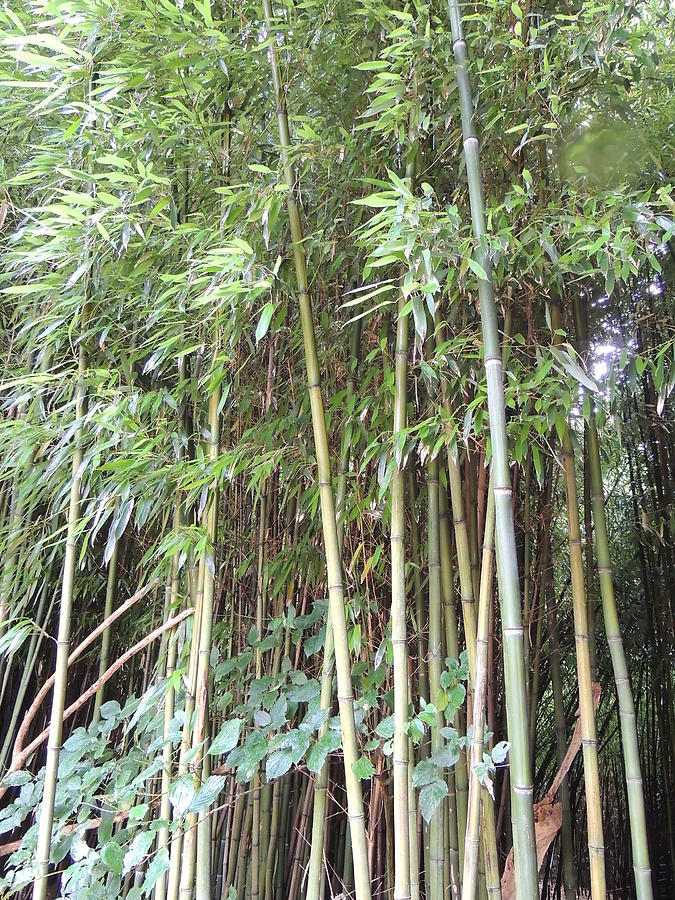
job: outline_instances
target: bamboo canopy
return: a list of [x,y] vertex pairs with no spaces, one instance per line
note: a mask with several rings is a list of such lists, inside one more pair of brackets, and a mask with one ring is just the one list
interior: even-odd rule
[[664,0],[634,5],[579,0],[562,8],[528,4],[249,2],[217,0],[8,0],[0,9],[0,366],[0,897],[21,900],[597,900],[668,900],[675,895],[675,547],[673,396],[675,384],[675,174],[672,10]]

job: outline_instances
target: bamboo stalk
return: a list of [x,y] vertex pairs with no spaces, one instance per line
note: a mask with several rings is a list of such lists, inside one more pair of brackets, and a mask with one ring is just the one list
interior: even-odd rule
[[487,380],[488,405],[493,462],[496,526],[497,573],[501,597],[508,736],[511,744],[510,757],[512,812],[515,863],[518,871],[517,888],[519,900],[538,900],[539,892],[534,825],[532,776],[528,737],[523,628],[520,601],[520,590],[511,494],[503,383],[503,370],[489,255],[484,250],[486,233],[479,145],[473,119],[473,99],[468,72],[466,43],[463,36],[461,14],[458,0],[449,0],[449,6],[456,74],[460,98],[464,152],[467,174],[476,260],[487,277],[478,279],[484,356]]
[[638,900],[652,900],[652,885],[642,779],[633,695],[618,618],[607,529],[598,436],[595,415],[590,413],[588,452],[589,456],[592,498],[592,503],[601,598],[605,628],[613,668],[618,700],[627,793],[636,893]]
[[[394,900],[410,900],[410,860],[408,806],[408,736],[406,730],[408,719],[408,678],[405,534],[405,474],[402,463],[398,459],[391,477],[391,638],[393,657],[394,703],[393,774],[393,823],[395,856],[394,875]],[[406,428],[407,421],[407,395],[406,388],[407,372],[408,316],[403,314],[405,299],[401,293],[398,303],[396,349],[393,439]]]
[[[617,692],[624,763],[636,893],[638,900],[652,900],[652,886],[642,778],[633,694],[621,632],[615,595],[612,565],[606,515],[599,441],[594,406],[591,398],[590,416],[585,431],[585,449],[591,504],[603,616]],[[575,298],[574,309],[577,331],[582,349],[587,349],[586,323],[580,298]],[[587,555],[592,561],[592,547],[590,529],[587,522]]]
[[[562,448],[565,482],[571,581],[573,601],[574,621],[584,773],[591,883],[591,893],[593,900],[602,900],[606,895],[604,848],[596,724],[593,703],[592,673],[590,655],[584,569],[581,542],[579,511],[573,446],[569,426],[566,421],[562,441]],[[558,304],[551,304],[551,322],[554,338],[560,326],[560,313]]]
[[[495,836],[494,809],[490,798],[481,784],[474,768],[482,762],[486,711],[488,632],[494,570],[494,543],[495,511],[493,486],[490,478],[486,508],[476,641],[472,735],[471,744],[468,810],[463,875],[462,900],[475,899],[478,883],[480,834],[483,833],[483,842],[486,873],[485,879],[487,896],[501,898],[497,852]],[[484,825],[481,833],[480,825],[481,815]]]
[[[320,368],[316,346],[310,296],[308,289],[302,226],[295,197],[296,181],[290,157],[291,142],[283,84],[274,41],[268,46],[276,105],[283,170],[287,189],[287,206],[293,249],[297,293],[300,310],[317,464],[317,476],[320,493],[323,532],[328,580],[329,602],[335,646],[335,660],[348,806],[357,900],[370,900],[371,892],[368,872],[364,814],[361,783],[351,768],[358,759],[353,707],[353,694],[339,542],[331,475],[329,451],[320,382]],[[274,24],[270,0],[263,0],[264,17],[268,29],[273,32]]]
[[[54,809],[62,735],[68,675],[68,662],[70,643],[70,628],[73,600],[73,589],[76,566],[77,546],[76,530],[80,511],[80,499],[82,451],[82,425],[86,409],[85,373],[89,365],[82,337],[80,342],[76,391],[76,417],[77,427],[75,432],[71,487],[67,521],[66,548],[62,576],[56,659],[43,794],[39,818],[36,854],[36,875],[33,887],[33,900],[46,900]],[[86,309],[81,317],[86,322]]]
[[[449,815],[448,819],[451,886],[454,895],[458,896],[461,892],[462,862],[464,858],[468,795],[468,785],[466,759],[466,751],[461,749],[457,765],[448,774],[448,795]],[[441,582],[445,632],[445,643],[447,655],[451,658],[459,660],[458,626],[455,609],[454,588],[452,576],[452,564],[451,543],[448,519],[447,493],[443,485],[439,485]],[[462,710],[458,710],[451,724],[456,728],[460,737],[466,732]]]
[[[431,746],[432,754],[441,750],[443,739],[440,732],[443,724],[440,708],[442,653],[441,606],[441,580],[439,510],[439,459],[435,457],[428,462],[428,522],[429,608],[429,660],[428,664],[430,693],[430,701],[436,709],[436,722],[431,729]],[[443,866],[444,862],[443,841],[443,826],[445,803],[442,800],[429,822],[430,900],[443,900]]]
[[[324,827],[329,769],[327,761],[314,780],[314,799],[312,825],[312,835],[307,883],[307,900],[319,900],[318,893],[323,880],[322,872],[324,861]],[[333,630],[331,613],[329,607],[327,614],[321,681],[320,710],[330,710],[333,702],[333,680],[335,667]],[[351,428],[348,424],[343,437],[336,496],[338,543],[341,559],[344,534],[344,509],[346,497],[347,475],[351,451]],[[350,358],[350,373],[346,386],[348,402],[353,396],[355,385],[356,369],[360,356],[361,330],[361,320],[357,320],[352,327]],[[329,725],[327,720],[319,730],[319,740],[326,734]]]
[[[112,554],[109,561],[104,612],[104,620],[108,619],[112,613],[116,590],[117,572],[119,549],[119,540],[115,538]],[[108,666],[111,636],[109,625],[103,632],[99,661],[99,676],[105,672]],[[95,698],[92,720],[95,724],[100,719],[100,710],[104,697],[103,686]]]

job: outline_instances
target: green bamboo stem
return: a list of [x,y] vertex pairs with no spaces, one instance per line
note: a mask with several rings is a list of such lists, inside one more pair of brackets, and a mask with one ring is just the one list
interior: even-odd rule
[[[53,690],[43,794],[39,817],[36,856],[36,875],[33,887],[33,900],[46,900],[54,809],[62,735],[63,722],[68,676],[68,662],[70,642],[70,628],[73,600],[73,589],[77,560],[77,548],[76,531],[80,508],[81,467],[82,459],[82,423],[85,415],[86,403],[85,376],[88,364],[83,338],[81,338],[78,363],[78,376],[76,390],[76,415],[77,428],[75,433],[70,496],[67,518],[67,535],[61,587],[54,686]],[[87,317],[86,308],[81,316],[84,323]]]
[[45,580],[42,588],[35,620],[39,628],[32,633],[27,653],[25,665],[22,672],[19,686],[15,696],[11,716],[7,728],[0,755],[0,771],[4,771],[11,744],[27,690],[36,664],[45,635],[45,630],[50,620],[55,600],[52,595],[46,614],[44,614],[44,607],[49,589],[49,581]]
[[503,384],[503,372],[490,260],[485,244],[487,238],[478,140],[473,119],[473,100],[468,72],[466,44],[463,35],[459,0],[448,0],[461,109],[464,151],[467,174],[476,260],[488,276],[478,280],[484,356],[487,380],[488,405],[493,462],[496,525],[497,571],[501,599],[508,736],[511,744],[510,757],[511,797],[517,896],[521,900],[538,900],[539,891],[534,824],[532,776],[528,737],[523,628],[521,613],[520,590],[511,494]]
[[[449,837],[449,848],[452,892],[458,897],[461,892],[462,862],[464,858],[468,800],[468,784],[466,760],[466,751],[462,749],[457,765],[448,773]],[[447,656],[459,660],[458,626],[455,609],[454,588],[452,574],[451,540],[448,520],[447,493],[443,485],[439,485],[441,584],[442,592],[446,648]],[[458,710],[451,724],[456,728],[460,736],[464,736],[465,730],[462,712]]]
[[[216,552],[218,495],[217,482],[210,486],[204,518],[208,539],[208,544],[203,556],[202,575],[202,598],[200,618],[198,659],[195,682],[195,701],[196,717],[192,738],[192,752],[191,765],[195,774],[195,786],[197,790],[205,778],[203,768],[206,742],[208,735],[208,693],[212,639]],[[198,826],[203,816],[190,812],[183,843],[179,895],[179,900],[191,900],[196,878],[201,885],[209,884],[210,834],[207,828]],[[210,395],[208,416],[210,430],[208,446],[208,458],[213,464],[218,459],[220,438],[220,421],[219,410],[221,391],[219,385]],[[206,846],[203,851],[198,853],[197,844],[199,837]],[[195,872],[197,859],[200,866],[199,874]]]
[[[573,445],[569,426],[566,421],[562,439],[563,466],[565,479],[568,538],[573,606],[583,759],[592,900],[602,900],[606,895],[604,848],[596,724],[593,700],[593,687],[590,655],[584,566],[582,553],[578,499]],[[552,303],[551,308],[551,325],[555,344],[560,326],[560,312],[558,303]]]
[[281,802],[281,794],[282,780],[277,778],[274,783],[270,829],[270,838],[266,858],[265,877],[264,900],[272,900],[274,872],[277,861],[277,853],[279,830],[279,822]]
[[[195,708],[195,699],[203,600],[203,591],[205,564],[205,554],[201,555],[196,577],[192,578],[189,587],[195,610],[188,661],[188,668],[185,680],[186,689],[184,706],[185,720],[182,731],[177,772],[179,778],[187,772],[188,766],[187,759],[191,744],[191,725]],[[170,864],[167,883],[167,900],[177,900],[180,886],[183,845],[184,838],[182,825],[179,821],[173,831],[171,842]]]
[[[161,795],[159,817],[164,824],[159,828],[157,848],[160,853],[169,846],[169,824],[171,816],[171,807],[169,797],[169,791],[171,783],[172,745],[167,739],[170,724],[174,717],[175,703],[175,692],[173,688],[167,688],[164,703],[164,737],[165,741],[162,752],[163,761],[161,785]],[[169,638],[166,668],[166,676],[169,681],[175,670],[177,658],[177,637],[174,633]],[[167,872],[162,872],[155,885],[155,900],[165,900],[167,887]]]
[[246,806],[246,814],[239,844],[239,856],[234,865],[235,879],[235,889],[238,900],[242,900],[245,892],[246,878],[250,868],[249,863],[249,855],[244,851],[247,845],[252,831],[253,811],[253,805],[250,801]]
[[[269,53],[276,104],[282,162],[287,191],[287,206],[293,249],[296,283],[301,318],[317,465],[317,475],[320,492],[323,533],[327,568],[329,599],[334,641],[345,777],[357,900],[370,900],[371,893],[367,862],[367,851],[361,782],[351,769],[358,757],[353,707],[353,693],[340,552],[330,465],[329,451],[320,382],[320,367],[316,347],[310,297],[308,287],[302,227],[295,197],[296,179],[290,157],[291,141],[286,108],[285,93],[276,52],[276,42],[270,41]],[[269,32],[275,32],[270,0],[263,0],[264,17]]]
[[488,840],[489,834],[495,835],[494,810],[489,797],[485,797],[475,767],[482,762],[486,710],[488,631],[494,569],[494,539],[495,513],[494,494],[491,483],[488,492],[485,520],[475,655],[475,677],[473,703],[472,737],[471,741],[468,810],[462,888],[462,900],[475,900],[478,888],[479,853],[481,831],[480,827],[481,811],[484,819],[483,835],[488,839],[484,841],[486,865],[486,888],[489,897],[501,897],[496,849],[496,842]]
[[[553,579],[552,562],[544,570],[548,627],[549,632],[551,677],[553,691],[556,749],[556,759],[558,767],[562,766],[567,750],[567,733],[562,682],[560,645],[553,589]],[[561,783],[557,794],[562,808],[561,843],[562,879],[566,900],[575,900],[577,892],[577,881],[572,824],[572,813],[570,797],[569,779],[566,774]],[[550,545],[550,534],[545,538]],[[547,556],[550,561],[550,547]]]
[[[112,554],[109,561],[104,612],[104,620],[112,614],[117,582],[117,570],[119,550],[119,540],[115,539]],[[99,661],[98,678],[108,669],[111,638],[110,626],[103,633]],[[93,723],[99,722],[100,710],[104,697],[104,688],[103,684],[95,696],[94,708],[92,718]]]
[[[413,785],[413,766],[409,765],[407,769],[408,791],[408,811],[409,823],[408,827],[409,845],[410,871],[411,900],[420,900],[420,875],[419,860],[420,856],[419,837],[417,823],[418,814],[417,795]],[[408,750],[409,760],[414,760],[414,746],[410,737]],[[409,685],[409,702],[412,702],[411,679]]]
[[[250,892],[251,900],[258,900],[260,883],[260,861],[264,855],[261,851],[261,777],[257,771],[252,781],[253,801],[251,864],[251,879]],[[259,640],[262,636],[266,547],[267,499],[268,480],[265,485],[260,497],[258,536],[258,564],[256,606],[256,627]],[[262,679],[262,654],[258,645],[255,651],[255,673],[256,679]]]
[[[212,812],[210,808],[199,811],[196,832],[197,836],[196,845],[196,864],[195,887],[194,895],[196,900],[211,900],[212,894],[212,856],[213,852],[212,829]],[[206,781],[211,775],[211,757],[205,754],[202,764],[202,782]],[[210,724],[207,718],[205,739],[208,743],[210,731]]]
[[[319,892],[323,879],[322,873],[324,862],[324,828],[329,771],[327,760],[314,780],[314,792],[311,848],[307,884],[307,900],[319,900]],[[341,559],[344,536],[345,507],[347,480],[347,474],[351,452],[351,423],[347,423],[343,437],[336,493],[338,544]],[[326,630],[322,668],[320,702],[320,709],[329,710],[333,704],[334,651],[334,642],[332,620],[329,607],[326,618]],[[356,370],[360,356],[361,332],[361,319],[352,325],[349,374],[346,389],[348,403],[354,396]],[[320,740],[327,732],[329,725],[328,721],[320,727],[318,736]]]
[[[536,611],[537,619],[534,648],[534,655],[532,661],[532,677],[530,693],[529,734],[530,751],[532,759],[536,759],[537,712],[539,697],[539,690],[544,617],[543,613],[542,590],[538,591]],[[549,562],[550,546],[549,536],[551,523],[553,480],[550,474],[546,480],[543,495],[542,526],[538,539],[538,543],[543,542],[541,553],[540,586]]]
[[[397,461],[391,479],[391,636],[393,659],[394,702],[393,775],[394,807],[393,820],[395,858],[394,875],[394,900],[410,900],[410,873],[408,799],[408,736],[406,730],[408,719],[408,676],[405,536],[406,532],[405,509],[405,474],[401,461]],[[406,386],[407,374],[408,316],[403,314],[405,299],[401,293],[399,297],[396,344],[393,440],[405,429],[407,422],[407,395]]]
[[[431,746],[432,754],[440,751],[443,741],[440,731],[443,725],[439,700],[441,689],[442,647],[441,612],[441,571],[440,548],[439,507],[439,459],[435,457],[428,462],[428,538],[429,592],[429,638],[428,663],[430,694],[430,701],[436,709],[436,723],[431,729]],[[430,900],[443,900],[443,867],[444,863],[443,840],[443,822],[445,815],[445,802],[441,802],[431,818],[429,825]]]
[[[164,743],[162,751],[163,763],[161,778],[161,795],[159,816],[163,823],[158,833],[157,849],[160,852],[169,846],[169,825],[171,817],[171,807],[169,796],[173,756],[173,748],[168,739],[169,729],[175,713],[175,690],[171,684],[171,679],[177,663],[177,636],[175,632],[169,634],[167,647],[166,676],[168,684],[164,700]],[[169,590],[169,610],[174,610],[178,600],[180,583],[178,552],[172,557]],[[165,900],[167,889],[167,873],[162,871],[155,885],[155,900]],[[181,506],[178,498],[174,513],[174,531],[179,530],[181,519]]]
[[524,652],[526,685],[530,702],[532,696],[531,673],[531,653],[529,624],[531,615],[531,505],[532,459],[528,452],[525,464],[525,476],[523,522],[523,620],[525,624],[524,635]]
[[415,609],[417,649],[417,687],[418,695],[425,698],[429,697],[427,667],[427,647],[426,618],[422,588],[419,528],[417,517],[415,512],[416,502],[416,489],[414,473],[410,470],[408,474],[408,482],[409,502],[411,509],[411,561],[413,569],[413,588],[415,600]]
[[226,878],[224,879],[223,888],[220,896],[220,900],[227,900],[230,888],[233,885],[237,868],[237,861],[245,815],[245,809],[247,805],[247,793],[242,789],[238,793],[235,805],[231,834],[227,857]]
[[596,680],[596,647],[595,624],[596,603],[595,584],[595,567],[593,555],[592,504],[592,493],[591,478],[589,468],[589,453],[588,449],[589,433],[589,425],[585,421],[584,428],[583,501],[584,523],[584,551],[585,565],[587,610],[589,634],[589,649],[592,679]]
[[[618,617],[606,516],[599,441],[594,409],[592,404],[585,434],[586,459],[588,471],[601,598],[605,628],[616,685],[624,762],[636,893],[638,900],[652,900],[651,866],[649,856],[642,777],[633,694]],[[574,310],[578,333],[583,349],[587,348],[586,324],[580,298],[575,301]],[[587,525],[587,540],[590,539],[590,529]]]
[[601,598],[605,628],[614,674],[618,699],[627,792],[636,893],[638,900],[652,900],[651,866],[649,856],[642,778],[633,695],[618,617],[607,529],[598,436],[594,413],[589,420],[589,440],[588,447],[591,481],[593,516]]
[[[3,633],[10,613],[17,571],[17,561],[21,550],[25,542],[25,532],[23,524],[25,497],[22,487],[23,479],[17,475],[14,480],[10,494],[9,520],[7,529],[8,537],[2,568],[2,577],[0,581],[0,637]],[[33,463],[33,453],[24,470],[23,475],[28,475],[30,467]],[[8,665],[3,658],[2,665]]]

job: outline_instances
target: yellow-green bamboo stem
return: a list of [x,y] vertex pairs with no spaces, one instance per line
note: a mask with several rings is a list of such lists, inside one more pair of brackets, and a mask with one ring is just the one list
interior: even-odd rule
[[[191,725],[195,708],[195,697],[203,600],[203,591],[205,564],[205,554],[202,554],[196,574],[190,586],[191,595],[194,599],[195,614],[193,620],[193,624],[188,661],[188,668],[185,680],[186,690],[184,711],[185,717],[181,738],[177,774],[179,778],[187,773],[187,756],[191,746]],[[170,864],[167,885],[167,900],[177,900],[181,877],[181,867],[184,835],[181,823],[177,823],[172,835],[171,843]]]
[[[405,729],[408,719],[408,674],[405,551],[405,476],[401,459],[396,464],[391,479],[391,637],[393,657],[394,704],[393,772],[394,804],[393,823],[395,856],[394,875],[394,900],[410,900],[410,870],[408,804],[408,736]],[[396,346],[394,404],[394,443],[407,424],[407,395],[406,386],[407,374],[408,316],[403,313],[405,299],[401,293],[399,298]]]
[[[192,754],[191,765],[195,774],[195,789],[203,782],[204,746],[208,736],[208,694],[213,617],[217,527],[218,489],[215,481],[209,489],[204,519],[208,540],[207,547],[203,555],[202,576],[202,599],[200,617],[198,660],[195,681],[195,701],[196,717],[192,738]],[[195,882],[195,865],[198,857],[201,867],[208,866],[210,861],[210,833],[208,828],[198,828],[200,816],[195,812],[188,815],[188,827],[185,833],[182,852],[179,900],[191,900]],[[209,397],[209,422],[210,430],[208,448],[209,460],[213,463],[218,459],[220,436],[220,422],[219,409],[221,392],[218,386]],[[209,882],[209,873],[201,871],[196,880],[203,885]],[[204,852],[197,853],[197,842],[199,836],[207,843]]]
[[[552,564],[549,563],[544,572],[546,591],[546,604],[550,646],[550,660],[554,705],[556,748],[556,758],[558,767],[562,766],[567,750],[567,729],[565,716],[561,668],[561,656],[553,587]],[[566,774],[561,782],[558,794],[562,809],[561,842],[562,878],[566,900],[574,900],[577,894],[577,883],[572,824],[572,815],[568,777]],[[550,543],[550,535],[545,538]],[[547,556],[550,560],[550,548]]]
[[[440,708],[442,653],[440,532],[439,523],[439,459],[435,457],[428,462],[428,555],[429,577],[429,638],[428,663],[430,694],[430,701],[436,709],[436,722],[431,729],[431,745],[432,755],[441,749],[443,740],[440,732],[443,724]],[[429,825],[430,900],[443,900],[443,868],[444,864],[443,841],[443,823],[445,816],[445,802],[441,802],[431,818]]]
[[532,774],[528,740],[527,709],[520,589],[514,525],[503,384],[503,371],[490,259],[483,247],[487,237],[478,137],[476,133],[473,116],[474,105],[468,71],[466,43],[463,34],[459,0],[448,0],[456,73],[461,110],[464,155],[466,166],[476,260],[485,272],[486,278],[478,278],[484,359],[486,371],[489,419],[493,462],[496,526],[497,572],[501,599],[508,736],[511,744],[510,757],[511,800],[515,866],[518,873],[516,888],[518,900],[538,900],[539,890],[534,823]]
[[[466,830],[468,799],[468,785],[466,759],[466,752],[462,748],[457,765],[448,774],[448,796],[449,814],[448,818],[450,866],[451,870],[451,887],[454,895],[458,896],[461,891],[461,869],[464,856],[464,843]],[[451,541],[448,518],[447,493],[443,485],[439,485],[440,537],[441,579],[446,647],[447,655],[454,659],[459,659],[458,627],[455,606],[452,566]],[[464,733],[464,723],[462,713],[459,709],[450,723],[456,728],[461,737]]]
[[[653,894],[640,759],[633,694],[618,617],[606,516],[599,441],[593,402],[585,434],[586,461],[588,470],[601,598],[606,635],[609,647],[617,693],[625,772],[634,874],[637,900],[651,900]],[[580,298],[575,301],[574,311],[578,332],[583,349],[587,347],[586,324]]]
[[[408,827],[409,843],[410,873],[411,900],[420,900],[419,838],[417,824],[418,813],[417,798],[412,779],[413,771],[413,766],[409,764],[407,769],[408,787],[408,815],[409,823]],[[412,740],[410,737],[408,751],[410,761],[414,760],[414,749]],[[409,702],[412,702],[411,682],[409,682]]]
[[224,882],[220,900],[227,900],[230,888],[234,884],[237,868],[237,861],[240,848],[240,843],[242,836],[242,827],[244,823],[247,794],[243,789],[238,793],[235,805],[230,843],[228,849],[226,877]]
[[[487,688],[487,663],[489,612],[492,596],[492,585],[494,570],[494,532],[495,518],[494,495],[491,483],[488,493],[485,521],[475,656],[475,677],[473,701],[473,724],[470,757],[469,796],[462,887],[462,900],[474,900],[477,892],[480,839],[481,806],[484,819],[484,834],[487,839],[490,832],[494,835],[494,810],[489,796],[485,797],[475,767],[482,762]],[[488,895],[492,898],[501,896],[495,842],[488,839],[484,841],[486,867],[486,886]]]
[[[361,783],[352,768],[358,757],[353,706],[353,693],[341,563],[327,436],[320,382],[320,368],[316,346],[300,214],[295,198],[296,180],[290,157],[291,140],[286,109],[286,96],[276,52],[276,42],[271,40],[269,50],[284,177],[287,188],[287,208],[292,241],[296,283],[301,318],[307,375],[310,398],[322,516],[322,522],[327,571],[330,613],[333,629],[345,776],[357,900],[370,900],[371,892],[368,870],[364,812]],[[275,25],[269,0],[263,0],[263,12],[268,31],[274,33]]]
[[[319,900],[318,894],[323,881],[324,847],[324,828],[329,769],[327,761],[314,779],[314,794],[311,843],[306,900]],[[344,534],[344,511],[346,496],[347,474],[351,452],[351,424],[347,423],[343,438],[336,494],[338,545],[341,559]],[[329,607],[326,618],[326,631],[323,656],[320,701],[320,710],[330,710],[333,701],[334,645],[332,621]],[[361,320],[357,320],[352,328],[349,373],[346,389],[348,404],[354,394],[356,370],[360,356],[361,330]],[[329,726],[328,720],[319,730],[319,740],[325,735]]]
[[642,780],[633,695],[620,628],[615,597],[606,519],[598,436],[595,415],[591,414],[589,425],[589,438],[588,449],[590,466],[592,499],[601,600],[606,634],[609,646],[617,692],[627,791],[634,873],[638,900],[652,900],[652,885]]
[[[82,459],[82,423],[85,415],[86,403],[85,376],[88,364],[83,338],[81,338],[79,353],[76,393],[76,418],[77,426],[75,434],[70,497],[67,518],[67,535],[62,577],[54,685],[50,721],[43,795],[39,817],[36,856],[36,875],[33,887],[33,900],[46,900],[55,798],[62,737],[63,720],[68,676],[68,663],[70,640],[70,627],[73,599],[73,590],[77,552],[76,531],[80,508],[81,467]],[[86,322],[86,310],[81,318]]]
[[[562,448],[565,482],[571,581],[572,591],[582,744],[592,900],[604,900],[606,893],[604,846],[596,724],[593,700],[593,689],[589,642],[585,579],[582,551],[574,453],[569,425],[566,421],[562,439]],[[551,321],[555,344],[556,333],[560,327],[560,313],[558,304],[551,305]]]
[[[109,561],[104,612],[104,620],[112,614],[116,590],[118,557],[119,551],[119,540],[115,539],[111,556]],[[110,626],[103,633],[100,652],[98,677],[100,678],[108,668],[111,636]],[[92,718],[93,723],[99,722],[100,710],[104,697],[104,686],[101,686],[95,697],[94,708]]]
[[[166,668],[167,688],[164,701],[164,744],[162,752],[163,763],[161,781],[160,820],[164,823],[159,830],[157,848],[159,852],[169,847],[169,825],[171,817],[171,807],[169,797],[173,756],[173,748],[167,738],[175,710],[175,691],[171,683],[177,660],[177,636],[174,632],[169,634],[168,640]],[[174,610],[178,601],[179,585],[178,554],[174,553],[171,564],[169,599],[169,610]],[[162,871],[155,885],[155,900],[165,900],[167,888],[167,873]],[[177,531],[180,526],[181,514],[180,500],[176,500],[174,516],[174,530]]]

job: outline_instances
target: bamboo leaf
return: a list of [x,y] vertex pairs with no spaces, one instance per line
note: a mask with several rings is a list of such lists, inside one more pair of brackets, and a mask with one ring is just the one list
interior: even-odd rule
[[275,306],[273,303],[268,303],[263,309],[259,319],[255,334],[256,341],[257,345],[265,337],[274,314]]

